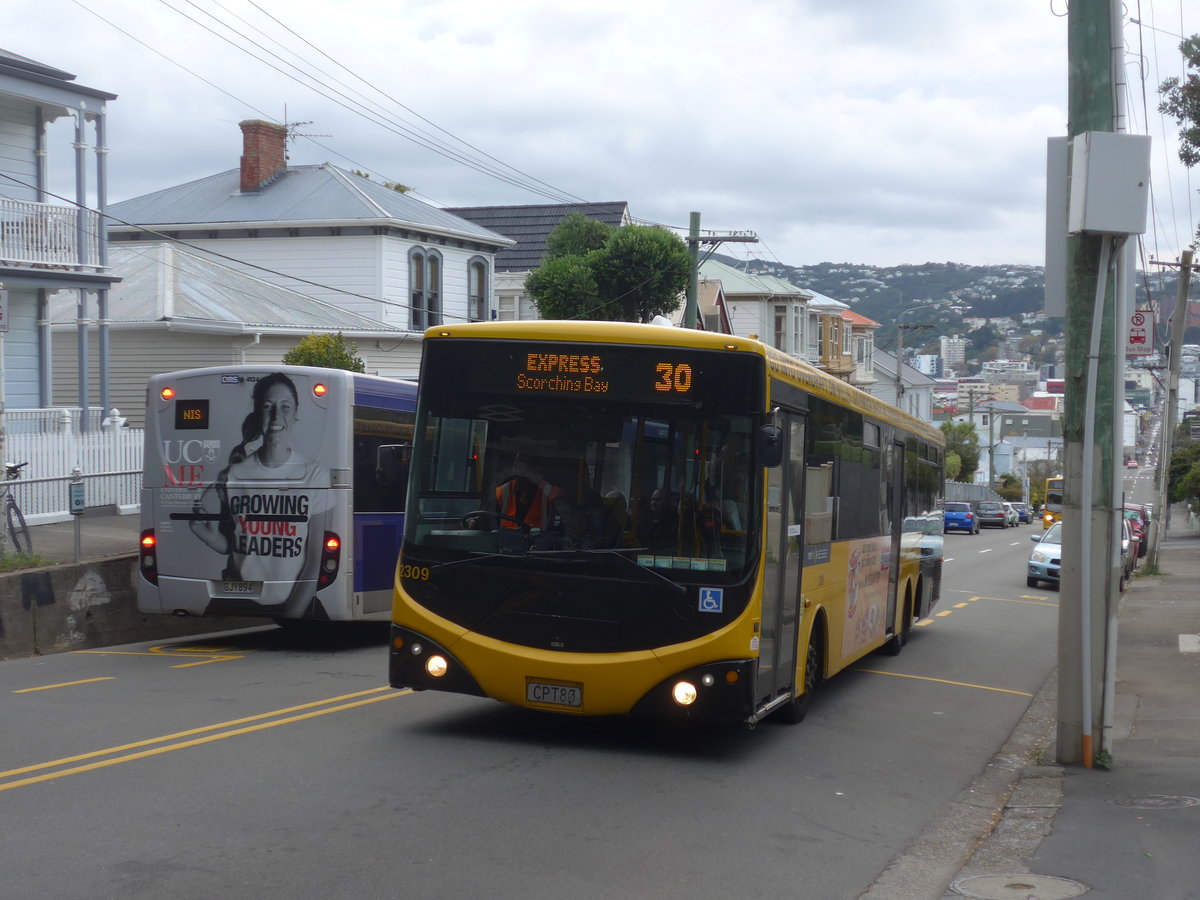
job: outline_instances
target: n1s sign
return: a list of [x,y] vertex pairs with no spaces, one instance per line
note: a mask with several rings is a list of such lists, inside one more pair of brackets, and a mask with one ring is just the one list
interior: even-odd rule
[[1138,310],[1129,315],[1127,323],[1125,345],[1125,357],[1149,356],[1154,354],[1153,327],[1153,320],[1149,310]]

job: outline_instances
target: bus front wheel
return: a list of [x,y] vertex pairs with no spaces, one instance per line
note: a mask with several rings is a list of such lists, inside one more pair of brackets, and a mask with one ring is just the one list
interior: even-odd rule
[[803,721],[808,711],[812,696],[821,680],[822,648],[815,627],[809,641],[805,659],[804,682],[804,692],[781,709],[777,715],[780,721],[790,724],[798,724]]

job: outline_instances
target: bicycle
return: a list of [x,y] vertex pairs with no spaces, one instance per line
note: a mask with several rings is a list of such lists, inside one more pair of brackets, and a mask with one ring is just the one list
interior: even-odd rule
[[9,483],[18,479],[22,468],[26,466],[28,462],[16,464],[5,464],[5,481],[2,488],[4,495],[5,516],[8,536],[17,553],[26,556],[32,555],[32,542],[31,535],[22,511],[17,503],[12,489]]

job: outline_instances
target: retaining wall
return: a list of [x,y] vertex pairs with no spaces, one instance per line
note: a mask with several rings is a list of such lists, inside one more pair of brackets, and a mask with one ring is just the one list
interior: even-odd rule
[[137,557],[133,555],[0,574],[0,659],[5,659],[185,636],[266,624],[262,619],[198,617],[188,618],[143,614],[137,611],[135,587]]

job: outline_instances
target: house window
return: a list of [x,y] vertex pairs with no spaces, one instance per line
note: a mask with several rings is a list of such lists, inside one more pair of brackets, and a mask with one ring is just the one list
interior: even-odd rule
[[786,351],[786,338],[787,334],[786,321],[786,315],[787,311],[785,306],[774,306],[774,335],[773,346],[778,349]]
[[818,358],[822,360],[826,359],[826,335],[827,321],[825,316],[818,317]]
[[802,310],[798,308],[793,308],[792,313],[792,330],[791,353],[798,357],[803,357],[803,352],[802,334],[801,330],[803,321]]
[[488,268],[486,260],[477,256],[468,262],[468,320],[473,321],[482,321],[487,318],[488,278]]
[[841,324],[843,335],[842,353],[845,355],[852,355],[852,329],[844,319]]
[[412,329],[418,331],[441,324],[441,294],[442,278],[441,255],[435,250],[427,250],[418,247],[411,250],[409,256],[410,301],[410,319]]

